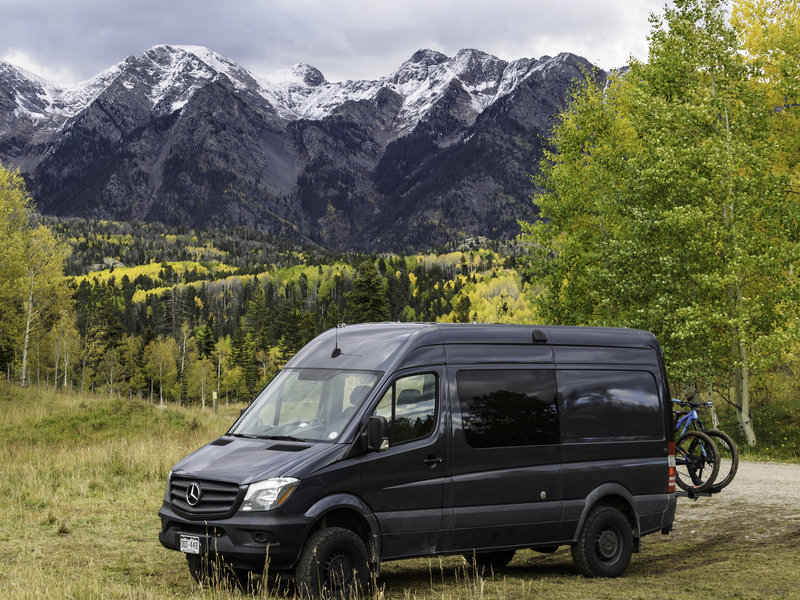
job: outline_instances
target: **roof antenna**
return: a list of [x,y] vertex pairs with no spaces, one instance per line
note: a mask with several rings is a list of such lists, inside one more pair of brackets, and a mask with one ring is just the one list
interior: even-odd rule
[[347,324],[343,323],[336,325],[335,330],[335,347],[331,354],[331,358],[335,358],[339,356],[342,352],[338,345],[338,328],[344,328]]

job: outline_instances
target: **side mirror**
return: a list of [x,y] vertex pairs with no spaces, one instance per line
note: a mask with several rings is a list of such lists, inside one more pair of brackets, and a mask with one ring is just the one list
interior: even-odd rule
[[388,423],[385,417],[376,415],[368,418],[362,431],[363,447],[365,451],[380,451],[388,449]]

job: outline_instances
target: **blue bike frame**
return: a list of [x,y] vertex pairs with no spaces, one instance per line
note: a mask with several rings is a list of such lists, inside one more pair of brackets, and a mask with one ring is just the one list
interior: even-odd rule
[[696,409],[692,409],[690,412],[685,414],[677,421],[676,425],[676,429],[679,433],[678,437],[682,436],[687,430],[690,424],[700,419]]
[[[692,408],[689,412],[683,415],[676,423],[677,440],[679,439],[684,435],[691,424],[700,419],[696,409]],[[704,444],[700,445],[701,452],[704,457],[707,455],[706,449]],[[677,460],[678,464],[685,464],[680,457]],[[673,399],[673,403],[680,403],[680,401]]]

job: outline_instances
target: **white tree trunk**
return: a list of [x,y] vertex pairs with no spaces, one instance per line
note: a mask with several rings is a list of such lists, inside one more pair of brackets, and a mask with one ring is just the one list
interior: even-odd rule
[[68,380],[68,373],[69,357],[69,353],[65,348],[64,359],[64,389],[66,389]]
[[25,306],[26,322],[23,341],[23,346],[21,370],[21,378],[20,382],[23,387],[26,385],[28,346],[29,348],[30,333],[33,316],[33,283],[31,282],[29,289],[28,300]]
[[221,351],[218,352],[217,373],[216,392],[218,397],[220,392],[221,372]]
[[737,370],[737,374],[735,378],[736,384],[736,393],[734,403],[736,407],[737,417],[741,433],[745,438],[747,444],[752,447],[756,445],[756,438],[754,429],[752,423],[750,411],[749,388],[749,369],[747,359],[747,353],[744,345],[740,340],[739,345],[739,349],[741,365]]
[[57,390],[59,379],[60,353],[59,343],[58,345],[57,341],[54,345],[54,380],[53,378],[54,386],[54,390]]

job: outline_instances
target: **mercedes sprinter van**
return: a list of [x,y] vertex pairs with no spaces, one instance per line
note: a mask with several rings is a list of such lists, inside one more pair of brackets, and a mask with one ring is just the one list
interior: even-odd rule
[[318,336],[293,357],[226,433],[173,466],[160,512],[162,546],[185,553],[193,575],[199,579],[215,562],[240,574],[270,569],[292,571],[300,593],[349,595],[363,588],[385,560],[462,553],[481,566],[504,567],[521,547],[548,552],[569,544],[578,571],[588,577],[622,575],[646,534],[671,531],[676,505],[671,399],[660,347],[651,332],[627,329],[512,325],[382,323],[341,327]]

